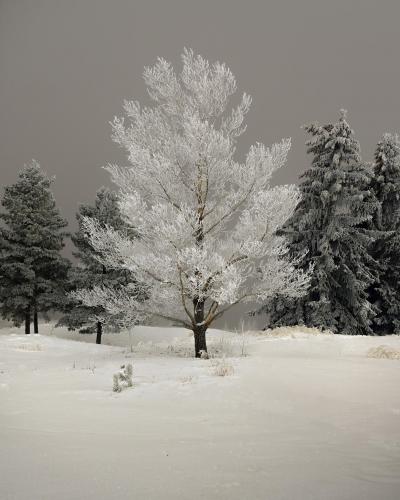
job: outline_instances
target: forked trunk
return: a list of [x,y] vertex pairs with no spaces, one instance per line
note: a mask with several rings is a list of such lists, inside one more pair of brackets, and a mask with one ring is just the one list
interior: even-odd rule
[[96,340],[96,344],[101,344],[102,332],[102,324],[99,320],[99,322],[97,322],[97,327]]
[[25,334],[30,334],[31,315],[31,309],[29,305],[25,313]]

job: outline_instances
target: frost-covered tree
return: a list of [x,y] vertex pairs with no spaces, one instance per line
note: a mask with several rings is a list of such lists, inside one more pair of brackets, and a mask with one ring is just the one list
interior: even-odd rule
[[61,217],[50,188],[52,182],[41,169],[37,162],[33,161],[22,170],[16,183],[5,188],[2,204],[4,212],[0,213],[0,218],[4,224],[1,230],[0,261],[0,311],[3,318],[11,319],[17,326],[25,322],[25,333],[30,334],[30,325],[33,317],[34,332],[38,334],[38,314],[59,309],[64,299],[66,278],[70,262],[61,256],[60,252],[64,246],[65,228],[67,222]]
[[302,176],[300,187],[302,198],[294,214],[280,232],[289,238],[292,257],[300,257],[298,268],[303,269],[313,266],[311,283],[306,295],[294,299],[278,295],[261,310],[270,313],[269,326],[295,325],[300,324],[330,329],[334,332],[348,334],[372,334],[371,325],[375,312],[368,300],[368,289],[376,277],[377,266],[369,251],[373,239],[369,225],[379,206],[371,189],[371,171],[361,162],[359,142],[354,138],[354,133],[346,120],[346,113],[342,110],[340,120],[336,123],[322,126],[315,123],[304,128],[312,137],[307,143],[307,152],[313,156],[312,165]]
[[265,299],[278,290],[290,296],[300,296],[308,285],[308,273],[296,269],[288,255],[286,240],[275,232],[292,213],[300,198],[298,188],[292,185],[270,188],[270,177],[285,163],[291,142],[286,139],[268,149],[261,143],[251,147],[243,163],[235,159],[237,139],[245,131],[244,118],[250,107],[251,99],[245,93],[237,106],[228,112],[228,102],[236,90],[236,81],[230,70],[220,62],[212,63],[186,49],[182,56],[183,68],[180,74],[176,74],[171,64],[160,58],[154,67],[144,69],[144,79],[154,106],[142,108],[137,102],[124,102],[128,121],[116,117],[112,124],[114,141],[127,150],[129,163],[125,168],[109,164],[107,168],[119,190],[121,211],[132,226],[136,228],[140,238],[132,241],[111,228],[104,228],[94,219],[84,218],[85,229],[90,233],[91,244],[101,255],[100,260],[106,267],[131,270],[148,288],[148,299],[144,304],[121,292],[116,293],[100,286],[79,295],[84,303],[122,311],[128,315],[146,314],[169,319],[193,331],[196,357],[206,350],[206,329],[218,318],[237,303]]
[[378,233],[377,239],[373,246],[373,254],[380,266],[379,279],[371,289],[371,300],[377,307],[379,311],[374,321],[374,329],[377,334],[400,333],[400,143],[399,136],[385,133],[378,144],[375,155],[373,186],[376,196],[380,203],[380,209],[375,219],[375,227]]
[[[94,205],[81,204],[77,213],[78,231],[72,235],[72,240],[76,249],[73,253],[79,264],[70,269],[70,286],[72,290],[77,290],[90,287],[106,287],[111,290],[124,286],[127,291],[129,285],[134,289],[136,285],[135,278],[131,271],[124,269],[109,268],[99,261],[98,254],[91,244],[90,240],[84,226],[84,218],[89,217],[102,227],[109,227],[127,237],[134,238],[135,234],[133,229],[129,227],[123,218],[118,203],[118,197],[116,192],[104,187],[97,191]],[[96,333],[96,343],[101,344],[103,330],[117,331],[121,325],[120,314],[111,314],[101,305],[87,306],[79,300],[71,299],[66,305],[66,312],[56,326],[66,326],[71,330],[79,329],[81,333]]]

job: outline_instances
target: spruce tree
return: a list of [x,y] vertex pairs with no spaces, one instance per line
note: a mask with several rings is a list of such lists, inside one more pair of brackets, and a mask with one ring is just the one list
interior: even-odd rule
[[378,334],[385,334],[400,333],[400,204],[400,143],[398,135],[384,134],[377,146],[375,157],[373,188],[381,205],[374,221],[378,236],[373,246],[373,254],[380,266],[379,280],[371,288],[371,301],[380,309],[374,321],[374,331]]
[[359,142],[354,138],[354,133],[346,120],[346,113],[342,110],[340,120],[334,124],[321,125],[314,123],[304,128],[312,137],[306,144],[308,153],[313,157],[311,166],[301,177],[300,187],[302,198],[293,216],[279,232],[289,239],[292,256],[298,259],[298,268],[303,269],[313,266],[311,285],[306,295],[300,298],[292,299],[282,296],[277,296],[261,310],[269,313],[269,326],[296,325],[316,326],[323,329],[327,328],[336,333],[353,334],[372,334],[371,323],[376,311],[368,301],[368,288],[376,278],[376,263],[368,251],[373,239],[369,225],[378,205],[371,188],[372,174],[367,166],[361,162]]
[[[93,219],[102,227],[110,227],[132,238],[136,236],[134,230],[128,226],[122,217],[118,204],[118,196],[115,192],[103,187],[97,192],[94,205],[81,204],[77,214],[78,230],[71,238],[76,249],[73,254],[78,261],[78,265],[72,268],[70,274],[70,290],[74,291],[89,287],[102,286],[113,289],[134,287],[135,281],[133,274],[126,270],[109,269],[97,259],[98,255],[91,244],[85,229],[84,221],[87,216]],[[71,330],[78,330],[82,333],[96,333],[96,343],[101,344],[103,330],[114,331],[118,330],[123,319],[118,315],[109,314],[106,309],[100,306],[87,307],[80,302],[72,299],[67,304],[64,315],[60,320],[57,326],[66,326]]]
[[38,313],[46,314],[50,311],[59,309],[64,299],[65,285],[69,263],[60,253],[64,246],[66,220],[61,217],[50,188],[52,182],[41,169],[37,162],[33,161],[22,170],[16,183],[5,188],[2,204],[5,211],[0,214],[0,219],[4,222],[1,231],[0,266],[0,311],[3,318],[11,320],[18,326],[25,321],[25,333],[29,334],[32,317],[34,324],[34,333],[38,333]]

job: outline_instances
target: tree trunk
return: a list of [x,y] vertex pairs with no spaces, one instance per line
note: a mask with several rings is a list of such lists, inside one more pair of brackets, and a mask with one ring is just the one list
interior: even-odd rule
[[102,330],[102,324],[99,320],[99,322],[97,322],[97,329],[96,340],[96,344],[101,344]]
[[204,301],[198,300],[196,297],[193,301],[194,309],[194,317],[196,325],[193,329],[194,334],[195,346],[195,354],[196,358],[200,358],[203,350],[207,354],[206,335],[207,326],[204,325]]
[[32,306],[33,304],[33,319],[34,329],[34,333],[37,334],[39,333],[38,324],[38,318],[37,299],[37,285],[35,280],[34,284],[34,288],[33,301]]
[[206,334],[206,327],[203,326],[201,327],[196,328],[192,331],[194,332],[195,350],[195,357],[197,358],[201,358],[202,356],[202,352],[207,353]]
[[34,333],[37,334],[39,333],[38,324],[38,314],[36,306],[34,306],[34,314],[33,318],[34,328]]
[[25,334],[30,334],[31,313],[31,309],[29,305],[25,313]]
[[[101,344],[102,334],[102,324],[99,320],[96,325],[97,330],[96,337],[96,344]],[[107,272],[106,268],[103,264],[102,269],[102,273],[104,276]]]

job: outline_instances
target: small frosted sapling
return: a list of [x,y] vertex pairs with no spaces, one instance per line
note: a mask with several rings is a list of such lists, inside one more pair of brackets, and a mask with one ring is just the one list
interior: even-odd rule
[[132,378],[133,374],[133,367],[130,363],[126,365],[122,365],[119,371],[113,375],[113,392],[121,392],[125,388],[133,386],[133,382]]

